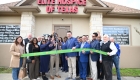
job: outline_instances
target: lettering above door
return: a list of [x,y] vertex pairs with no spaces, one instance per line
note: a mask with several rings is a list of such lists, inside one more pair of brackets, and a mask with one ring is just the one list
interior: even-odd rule
[[[62,13],[77,13],[78,11],[78,6],[86,6],[86,0],[37,0],[37,4],[40,5],[47,5],[46,8],[46,12],[51,13],[55,12]],[[58,6],[55,6],[56,5]]]

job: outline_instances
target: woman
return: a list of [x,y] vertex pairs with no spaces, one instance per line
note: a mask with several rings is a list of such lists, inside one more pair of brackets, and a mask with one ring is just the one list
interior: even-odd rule
[[[39,76],[39,57],[37,56],[33,56],[29,57],[31,61],[31,63],[29,63],[29,76],[30,80],[35,79],[37,79]],[[31,54],[35,52],[40,52],[40,48],[38,44],[37,38],[33,38],[31,42],[31,44],[29,44],[29,53],[31,53]]]
[[25,50],[23,42],[23,38],[20,36],[18,36],[15,41],[11,46],[10,48],[10,52],[12,56],[11,57],[10,67],[12,68],[12,76],[13,80],[20,80],[18,79],[19,71],[21,67],[24,68],[26,63],[26,58],[21,58],[20,56],[25,53]]
[[[48,80],[48,79],[45,74],[46,73],[47,73],[49,69],[50,59],[50,55],[42,55],[44,56],[40,56],[40,72],[42,72],[42,76],[43,80]],[[48,51],[52,50],[54,47],[55,46],[51,46],[51,41],[49,40],[48,39],[47,43],[45,39],[43,39],[41,45],[40,46],[40,50],[41,52]]]
[[[65,57],[65,53],[60,55],[63,57],[61,57],[62,59],[62,64],[63,62],[62,68],[63,73],[64,72],[68,72],[68,65],[67,61]],[[64,50],[66,48],[64,46],[68,38],[66,37],[64,37],[64,42],[62,42],[62,44],[61,49]]]

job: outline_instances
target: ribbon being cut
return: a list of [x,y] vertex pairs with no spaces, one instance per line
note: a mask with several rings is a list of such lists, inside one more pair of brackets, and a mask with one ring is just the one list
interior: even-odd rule
[[83,50],[86,51],[92,51],[103,55],[107,55],[107,52],[105,52],[100,50],[92,49],[84,48],[80,49],[81,48],[73,50],[72,49],[60,50],[56,50],[44,52],[39,52],[33,53],[29,54],[31,53],[27,54],[22,54],[21,57],[25,57],[34,56],[40,56],[45,55],[56,54],[60,54],[64,53],[67,54],[65,53],[75,52],[79,52]]

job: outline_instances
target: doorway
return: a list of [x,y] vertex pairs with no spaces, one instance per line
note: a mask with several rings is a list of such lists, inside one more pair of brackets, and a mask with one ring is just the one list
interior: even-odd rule
[[67,31],[71,30],[70,29],[70,26],[54,26],[54,30],[58,35],[60,37],[64,38],[66,35]]

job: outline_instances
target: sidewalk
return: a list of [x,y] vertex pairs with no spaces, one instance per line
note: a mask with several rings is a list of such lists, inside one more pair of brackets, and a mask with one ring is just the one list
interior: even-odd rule
[[[4,74],[0,74],[0,80],[12,80],[12,75],[9,73],[2,73]],[[66,78],[68,73],[62,72],[60,71],[61,78],[56,78],[53,80],[65,80],[65,78]],[[140,77],[122,77],[122,80],[140,80]],[[113,80],[117,80],[116,76],[113,76]],[[28,80],[30,79],[26,77],[24,80]],[[47,76],[49,77],[48,73]],[[41,78],[40,80],[42,80]],[[49,80],[51,80],[50,78]]]

